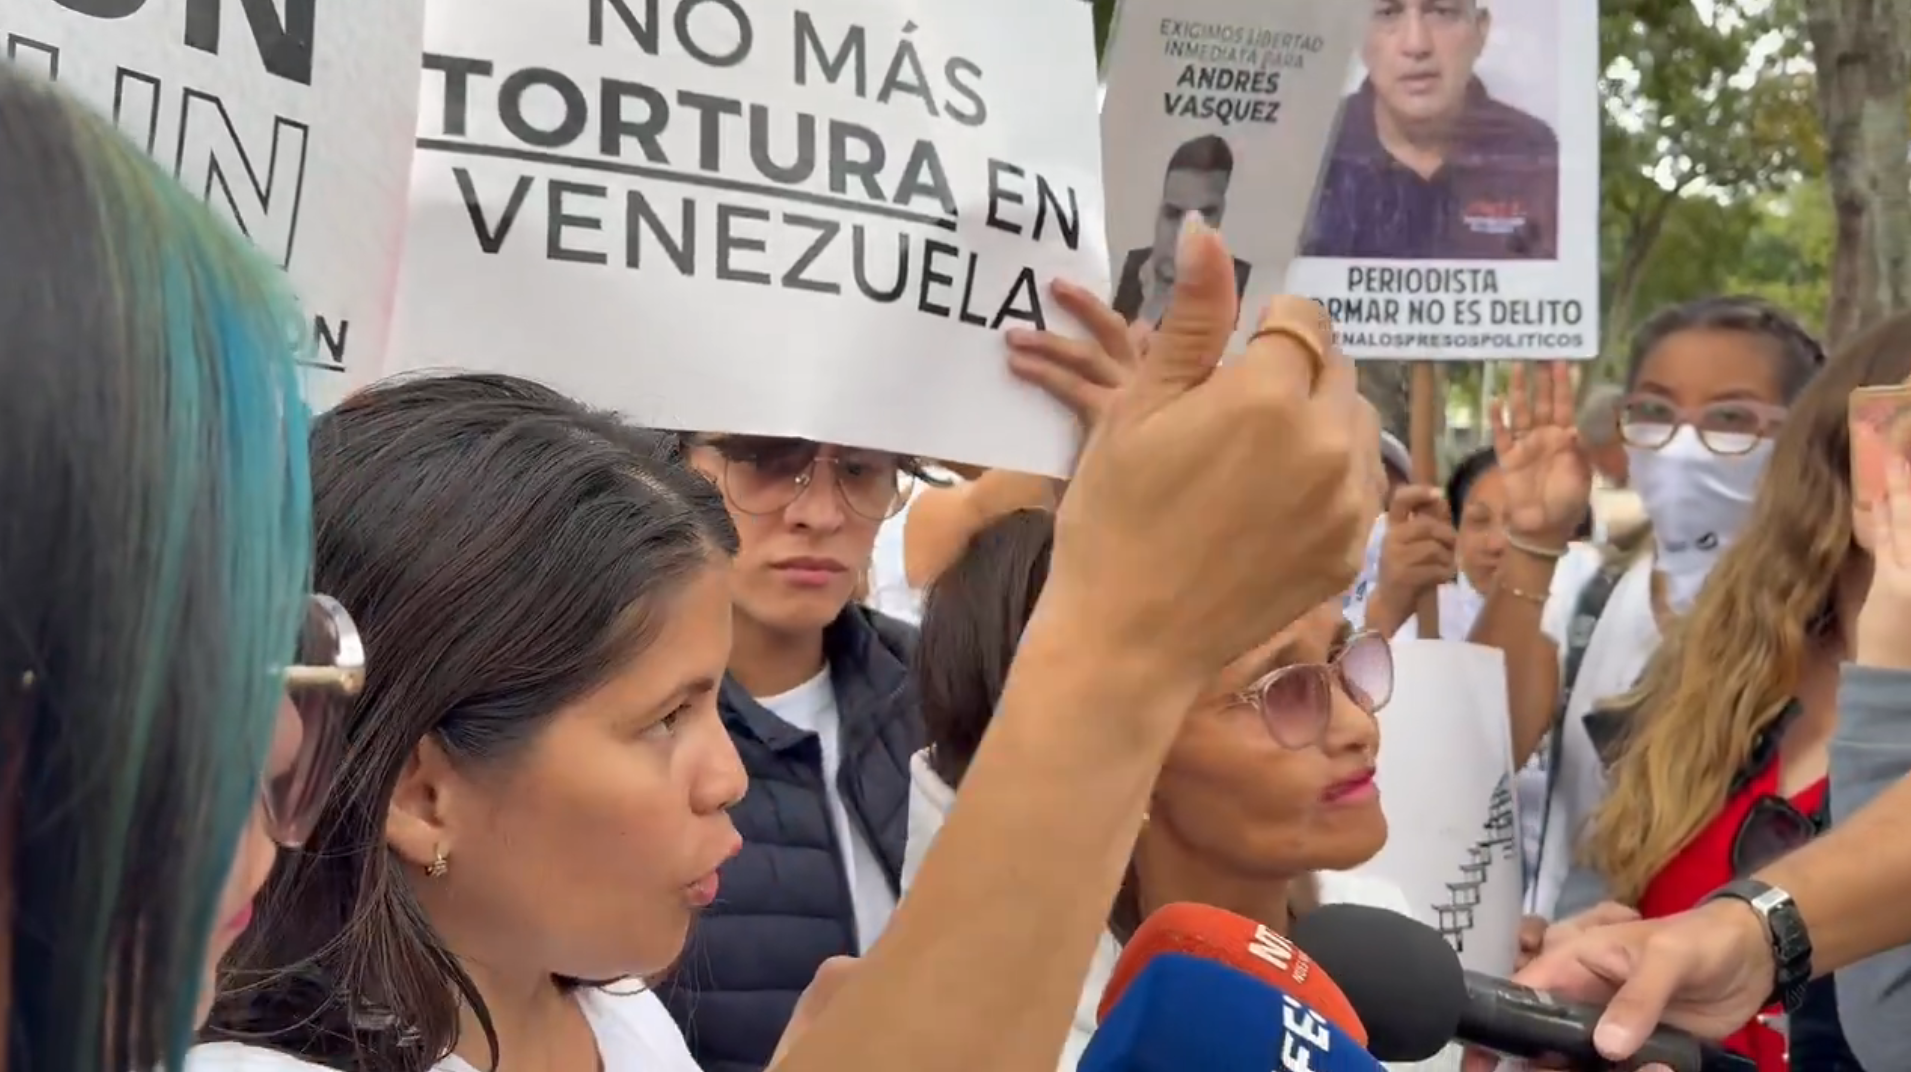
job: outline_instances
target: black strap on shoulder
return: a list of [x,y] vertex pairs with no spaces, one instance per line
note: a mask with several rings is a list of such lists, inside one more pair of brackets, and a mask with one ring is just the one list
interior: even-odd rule
[[1557,779],[1556,773],[1563,756],[1564,723],[1575,685],[1599,620],[1628,567],[1628,563],[1616,560],[1604,564],[1595,576],[1581,589],[1567,633],[1562,669],[1560,693],[1546,742],[1545,789],[1542,806],[1538,849],[1535,858],[1533,878],[1536,882],[1542,871]]

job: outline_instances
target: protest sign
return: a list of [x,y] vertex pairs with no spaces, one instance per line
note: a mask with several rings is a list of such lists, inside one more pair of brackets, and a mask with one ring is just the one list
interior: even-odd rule
[[1336,320],[1346,352],[1358,358],[1465,359],[1589,358],[1598,353],[1598,14],[1595,0],[1503,5],[1483,0],[1353,0],[1367,19],[1299,260],[1288,273],[1286,289],[1323,300]]
[[1159,320],[1172,285],[1174,247],[1183,216],[1195,211],[1222,232],[1235,256],[1236,284],[1243,296],[1241,328],[1251,329],[1265,300],[1282,289],[1283,277],[1300,241],[1365,11],[1360,5],[1290,0],[1123,0],[1109,46],[1102,123],[1115,309],[1130,319]]
[[318,409],[329,407],[347,390],[377,375],[383,361],[403,219],[418,84],[416,66],[423,30],[423,0],[101,0],[8,0],[0,24],[4,56],[91,101],[188,188],[228,219],[291,277],[311,320],[312,360],[307,379],[308,397]]
[[1509,718],[1503,657],[1497,650],[1454,641],[1395,639],[1395,687],[1389,704],[1378,714],[1381,733],[1377,778],[1383,806],[1394,832],[1378,856],[1352,873],[1389,881],[1404,890],[1416,916],[1442,932],[1467,968],[1503,978],[1511,974],[1516,953],[1523,878],[1511,777]]
[[1106,288],[1090,7],[1075,0],[967,0],[959,5],[873,0],[464,0],[430,9],[409,233],[394,344],[394,368],[455,367],[524,374],[653,426],[792,436],[1049,473],[1067,471],[1076,433],[1057,405],[1008,376],[1002,330],[1016,326],[1074,330],[1047,289],[1056,276]]

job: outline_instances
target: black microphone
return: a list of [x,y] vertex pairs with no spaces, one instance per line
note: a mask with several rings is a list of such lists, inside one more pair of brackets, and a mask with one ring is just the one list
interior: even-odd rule
[[1369,1033],[1369,1051],[1380,1061],[1423,1061],[1454,1040],[1551,1067],[1581,1072],[1625,1072],[1650,1064],[1661,1064],[1677,1072],[1756,1072],[1756,1063],[1678,1029],[1659,1026],[1634,1056],[1618,1063],[1600,1055],[1591,1038],[1603,1010],[1597,1006],[1559,1000],[1537,990],[1462,969],[1456,954],[1437,931],[1398,913],[1360,905],[1325,905],[1301,917],[1288,937],[1310,955],[1339,985]]

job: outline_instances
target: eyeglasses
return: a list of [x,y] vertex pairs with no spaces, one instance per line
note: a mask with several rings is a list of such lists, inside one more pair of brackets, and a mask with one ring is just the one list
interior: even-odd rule
[[826,456],[821,445],[799,440],[772,440],[762,443],[724,439],[713,444],[724,458],[723,488],[731,505],[745,514],[762,515],[780,512],[799,500],[815,480],[819,465],[831,467],[836,493],[847,508],[867,520],[884,521],[896,515],[907,500],[916,480],[895,455],[884,452],[841,448]]
[[260,795],[269,835],[282,846],[296,848],[310,835],[326,796],[336,776],[345,747],[347,720],[351,703],[362,690],[365,678],[366,657],[360,634],[346,609],[334,598],[316,593],[308,598],[297,650],[297,661],[284,671],[285,691],[298,725],[298,745],[289,760],[267,771]]
[[1815,839],[1823,831],[1820,819],[1807,814],[1783,797],[1767,795],[1756,800],[1739,827],[1732,844],[1730,860],[1734,875],[1741,877],[1752,874]]
[[1332,716],[1334,689],[1340,687],[1361,710],[1374,715],[1389,702],[1393,688],[1394,666],[1388,639],[1376,631],[1353,634],[1328,664],[1298,664],[1277,669],[1237,696],[1238,701],[1257,708],[1275,741],[1291,751],[1307,748],[1319,742]]
[[1670,443],[1682,426],[1691,426],[1706,449],[1717,455],[1734,456],[1748,453],[1778,428],[1787,413],[1784,408],[1748,401],[1721,401],[1693,410],[1685,410],[1658,396],[1637,394],[1624,400],[1619,411],[1619,435],[1627,445],[1655,451]]

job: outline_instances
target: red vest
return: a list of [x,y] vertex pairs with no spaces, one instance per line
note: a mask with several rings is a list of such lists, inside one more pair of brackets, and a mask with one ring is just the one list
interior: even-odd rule
[[[1734,878],[1730,857],[1739,830],[1758,798],[1776,794],[1781,764],[1772,761],[1728,800],[1711,822],[1655,876],[1639,899],[1638,909],[1645,918],[1666,917],[1688,909]],[[1724,1040],[1728,1049],[1757,1061],[1759,1072],[1790,1072],[1783,1035],[1755,1021]],[[1828,781],[1822,778],[1790,798],[1793,805],[1805,814],[1815,814],[1823,807]],[[1770,1015],[1782,1011],[1775,1007],[1765,1011]]]

